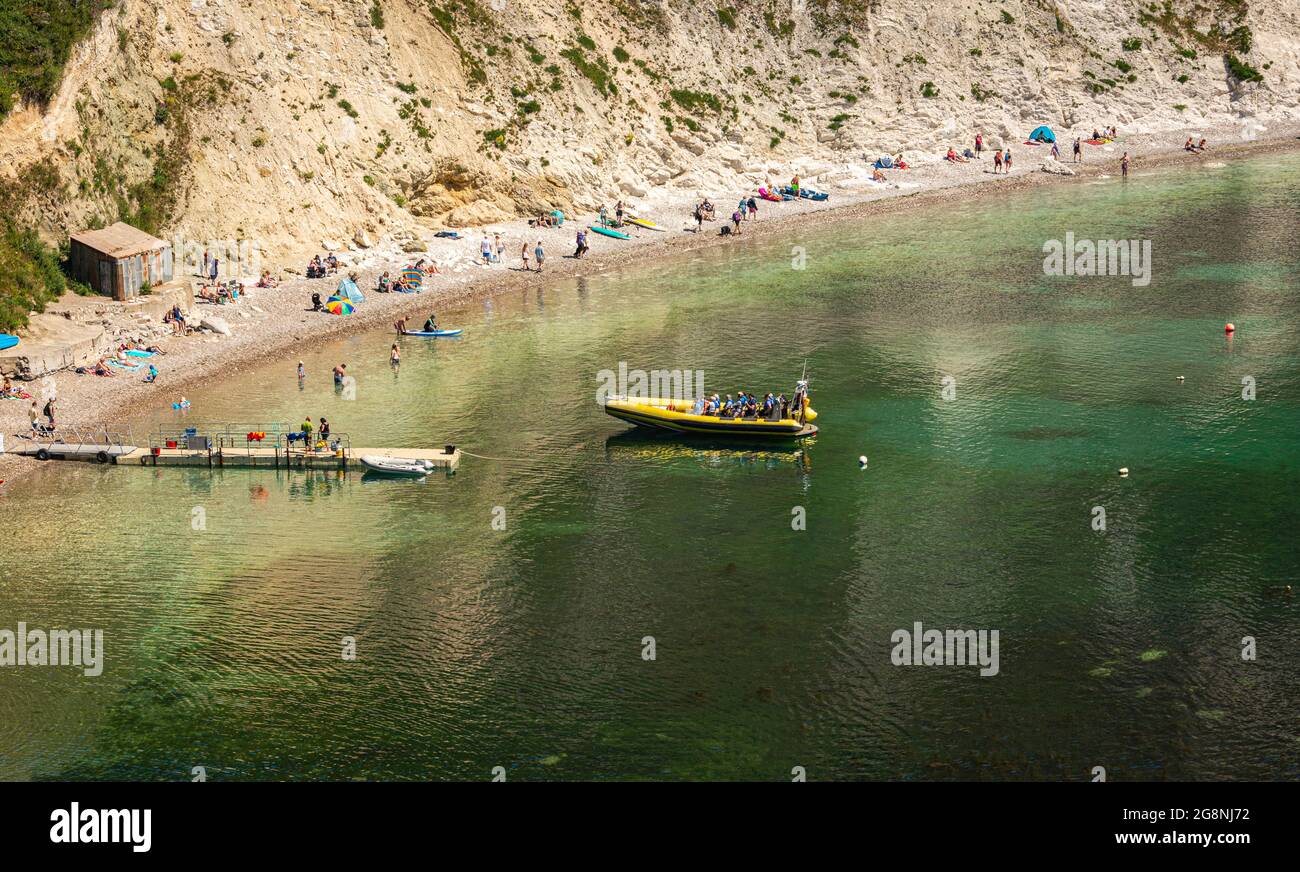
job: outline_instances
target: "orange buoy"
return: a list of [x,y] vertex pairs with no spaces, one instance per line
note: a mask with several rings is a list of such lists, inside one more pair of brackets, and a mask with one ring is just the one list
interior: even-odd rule
[[1235,332],[1235,326],[1231,323],[1227,323],[1224,329],[1226,333],[1230,334]]

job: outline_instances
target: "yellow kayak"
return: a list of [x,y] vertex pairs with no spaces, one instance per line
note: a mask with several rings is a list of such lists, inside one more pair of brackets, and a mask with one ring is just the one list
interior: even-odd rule
[[698,415],[691,412],[694,404],[688,401],[659,398],[612,398],[605,401],[605,413],[638,426],[680,433],[716,437],[800,439],[815,435],[819,429],[811,423],[818,415],[805,401],[803,421],[788,417],[775,420],[759,418],[728,418],[711,415]]
[[654,222],[647,219],[636,217],[629,217],[625,219],[625,223],[632,224],[650,230],[663,232],[667,229]]

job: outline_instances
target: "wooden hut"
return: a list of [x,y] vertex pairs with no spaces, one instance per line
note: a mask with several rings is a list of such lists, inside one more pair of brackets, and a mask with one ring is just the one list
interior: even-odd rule
[[138,296],[143,285],[155,287],[171,280],[173,276],[173,255],[170,244],[125,223],[119,222],[103,229],[86,231],[71,236],[70,265],[73,276],[98,292],[122,301]]

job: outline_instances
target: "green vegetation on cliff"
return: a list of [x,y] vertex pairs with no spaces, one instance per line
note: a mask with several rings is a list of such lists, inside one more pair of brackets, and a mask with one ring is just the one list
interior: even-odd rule
[[8,0],[0,5],[0,104],[0,119],[8,114],[20,99],[46,104],[55,94],[73,46],[89,33],[102,11],[114,5],[114,0]]

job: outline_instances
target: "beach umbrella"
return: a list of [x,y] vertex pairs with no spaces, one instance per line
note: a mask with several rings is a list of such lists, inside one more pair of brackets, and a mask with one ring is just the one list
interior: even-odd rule
[[422,286],[423,274],[420,269],[413,267],[408,267],[402,271],[401,279],[409,290],[419,290]]
[[337,296],[331,296],[327,301],[325,305],[325,309],[332,314],[341,315],[345,315],[352,314],[355,308],[351,301],[345,298]]

